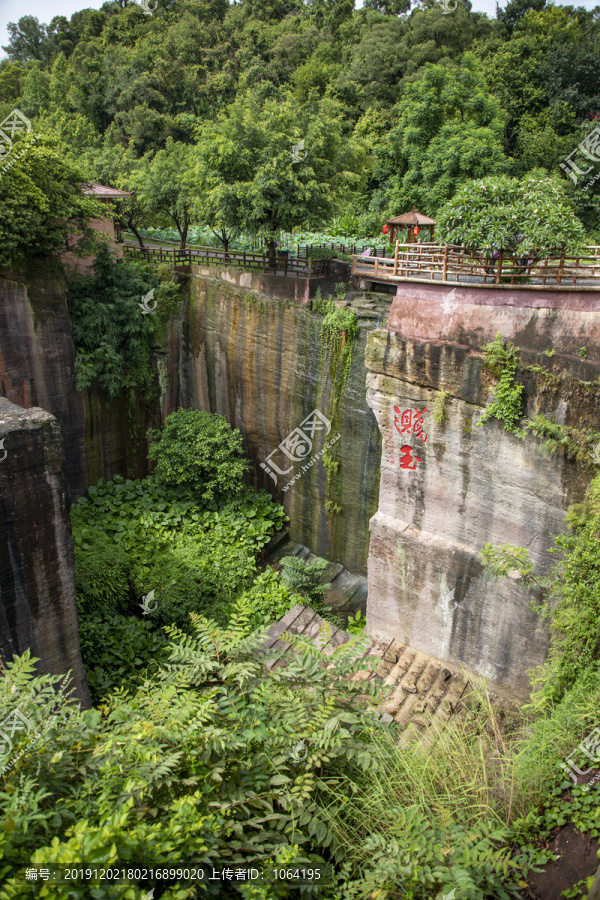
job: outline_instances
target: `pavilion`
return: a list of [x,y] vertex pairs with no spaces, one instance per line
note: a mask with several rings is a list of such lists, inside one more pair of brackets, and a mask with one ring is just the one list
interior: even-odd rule
[[[413,210],[385,221],[389,228],[389,238],[390,244],[394,244],[397,239],[402,243],[416,243],[419,232],[424,228],[429,230],[428,240],[433,241],[434,228],[437,221],[416,210],[413,205]],[[403,233],[404,229],[406,232],[406,239]],[[418,229],[415,235],[415,228]]]

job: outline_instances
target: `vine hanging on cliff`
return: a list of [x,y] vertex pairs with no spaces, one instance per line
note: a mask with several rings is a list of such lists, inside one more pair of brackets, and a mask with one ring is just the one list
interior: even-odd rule
[[518,349],[510,342],[504,344],[500,331],[494,341],[482,347],[485,353],[484,364],[498,379],[498,384],[494,389],[493,401],[487,406],[477,427],[482,427],[488,419],[495,418],[502,422],[506,430],[522,438],[524,431],[517,426],[522,416],[522,398],[523,386],[515,383],[515,378],[518,362]]
[[[358,321],[355,311],[347,308],[334,308],[325,316],[321,328],[321,356],[328,352],[330,357],[329,368],[331,383],[331,402],[330,415],[333,433],[339,433],[339,409],[344,386],[350,374],[355,343],[359,335]],[[342,508],[338,502],[341,493],[340,446],[339,441],[330,440],[328,446],[323,455],[323,462],[327,477],[325,508],[328,517],[342,513]]]

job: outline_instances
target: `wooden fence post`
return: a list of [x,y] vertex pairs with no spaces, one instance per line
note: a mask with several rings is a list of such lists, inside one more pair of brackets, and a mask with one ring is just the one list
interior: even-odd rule
[[563,245],[559,262],[559,266],[557,276],[556,284],[560,286],[561,282],[563,272],[565,257],[565,249]]
[[497,272],[496,274],[495,283],[499,284],[501,279],[502,268],[503,260],[503,249],[500,249],[499,254]]
[[309,255],[308,262],[308,278],[310,281],[311,273],[311,265],[312,259]]
[[394,267],[393,273],[396,277],[398,270],[399,245],[399,240],[396,240],[395,246]]
[[447,244],[445,247],[444,253],[443,272],[443,280],[446,281],[447,279],[448,255],[449,249]]

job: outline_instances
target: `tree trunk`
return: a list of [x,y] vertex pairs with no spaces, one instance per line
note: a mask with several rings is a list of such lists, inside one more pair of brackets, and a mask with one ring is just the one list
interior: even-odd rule
[[271,268],[276,268],[277,264],[276,255],[276,243],[274,239],[270,239],[268,242],[269,264]]
[[180,235],[181,239],[180,244],[180,249],[186,249],[187,238],[189,226],[189,220],[186,214],[184,218],[183,228],[180,231]]
[[143,240],[141,236],[134,225],[129,220],[128,225],[129,230],[134,234],[138,241],[141,249],[144,249],[144,245]]

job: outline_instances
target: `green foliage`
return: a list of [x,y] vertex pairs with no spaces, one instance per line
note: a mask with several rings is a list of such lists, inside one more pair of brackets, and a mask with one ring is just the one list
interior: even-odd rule
[[281,619],[298,602],[305,603],[305,597],[293,593],[293,590],[285,580],[269,566],[255,578],[253,585],[238,598],[235,604],[236,609],[248,616],[249,628],[256,629],[268,626]]
[[330,353],[330,372],[332,383],[337,389],[336,394],[339,394],[349,375],[352,363],[354,344],[359,335],[358,319],[354,310],[347,308],[333,308],[325,317],[321,326],[321,349]]
[[274,252],[274,241],[280,230],[307,224],[318,225],[332,213],[335,201],[342,191],[359,181],[354,173],[360,164],[360,149],[356,140],[343,135],[343,119],[341,106],[329,97],[303,106],[287,91],[275,97],[265,96],[264,90],[251,88],[244,95],[240,95],[212,122],[206,122],[198,129],[197,164],[193,177],[198,201],[199,216],[218,234],[233,236],[243,230],[266,237]]
[[[124,612],[131,606],[131,598],[138,598],[153,590],[156,610],[149,615],[154,624],[176,624],[183,629],[189,627],[189,613],[203,611],[222,623],[226,622],[238,596],[251,588],[258,573],[255,562],[256,554],[285,523],[285,513],[266,493],[247,490],[218,508],[212,499],[207,509],[192,491],[186,495],[152,478],[132,482],[117,475],[112,483],[101,481],[89,490],[90,499],[81,498],[72,510],[78,604],[81,613],[117,611]],[[99,580],[103,565],[112,565],[103,586]],[[253,595],[260,595],[262,581],[258,583]]]
[[491,577],[501,577],[514,574],[521,578],[524,584],[541,588],[543,593],[536,605],[537,610],[551,622],[552,646],[548,661],[537,674],[536,683],[540,690],[540,703],[554,702],[563,698],[579,679],[597,672],[600,667],[600,544],[597,539],[600,529],[600,476],[596,475],[590,484],[583,509],[570,517],[575,530],[568,534],[555,536],[555,547],[552,552],[561,554],[550,576],[540,579],[532,575],[533,567],[526,549],[509,545],[497,548],[489,544],[480,553]]
[[129,599],[129,560],[127,554],[102,527],[96,524],[85,525],[86,517],[84,507],[79,503],[72,506],[71,515],[75,563],[76,591],[78,606],[81,613],[108,611],[126,611]]
[[587,521],[573,533],[556,537],[557,549],[562,552],[562,558],[556,569],[552,589],[544,608],[544,613],[552,618],[553,645],[548,665],[547,690],[554,695],[561,696],[583,673],[595,671],[598,667],[600,658],[600,543],[597,538],[600,531],[600,476],[596,475],[587,491],[588,511]]
[[156,473],[159,479],[169,486],[182,487],[196,495],[208,503],[216,498],[238,495],[243,489],[243,478],[249,466],[243,456],[242,437],[239,431],[231,428],[224,417],[193,409],[180,409],[166,418],[163,430],[150,447],[149,458],[156,461]]
[[582,359],[586,359],[587,357],[587,351],[586,347],[581,347],[578,352],[578,356]]
[[[179,289],[175,284],[167,283],[159,285],[155,275],[150,274],[149,269],[132,260],[124,260],[114,263],[107,252],[100,252],[93,268],[93,274],[74,278],[69,286],[67,300],[77,353],[76,360],[77,389],[83,390],[89,387],[96,378],[109,397],[114,398],[122,391],[127,391],[131,404],[137,395],[147,405],[155,398],[157,391],[156,375],[151,362],[151,351],[179,295]],[[154,289],[154,298],[147,304],[151,308],[157,303],[157,314],[142,314],[140,304],[150,289]]]
[[346,631],[356,635],[361,634],[366,626],[366,617],[362,614],[361,610],[357,610],[354,616],[350,616],[347,621],[345,628]]
[[332,422],[332,436],[323,454],[323,462],[327,476],[327,485],[325,501],[325,511],[330,520],[344,511],[339,501],[342,481],[340,444],[333,439],[339,432],[339,410],[344,387],[350,374],[355,346],[359,336],[359,327],[356,312],[348,307],[339,308],[333,307],[325,316],[321,325],[320,342],[322,356],[328,351],[330,358],[329,368],[332,390],[331,405],[329,415]]
[[178,233],[182,250],[186,247],[188,231],[194,215],[195,194],[191,187],[187,173],[193,164],[193,152],[191,147],[180,141],[174,142],[172,137],[167,137],[165,149],[147,153],[136,168],[131,178],[131,187],[137,191],[139,200],[148,216],[159,222],[174,223]]
[[518,362],[518,349],[510,342],[504,344],[500,331],[494,341],[484,346],[485,357],[484,364],[498,379],[498,384],[494,389],[493,400],[486,408],[477,427],[481,427],[491,418],[497,418],[508,431],[519,437],[523,437],[523,430],[517,426],[522,416],[522,398],[523,386],[515,383],[515,378]]
[[320,604],[324,595],[329,587],[329,583],[322,583],[322,577],[329,565],[327,560],[317,557],[309,561],[295,556],[286,556],[281,559],[281,573],[282,581],[290,591],[301,595],[310,604]]
[[488,89],[474,57],[467,53],[458,65],[450,68],[443,64],[427,66],[419,79],[407,84],[402,98],[395,111],[394,124],[387,136],[387,157],[392,162],[387,207],[396,214],[411,208],[414,203],[424,212],[432,214],[457,193],[464,192],[470,180],[506,172],[507,164],[503,149],[504,115],[496,98]]
[[568,458],[589,466],[595,463],[595,448],[600,442],[600,433],[580,427],[561,425],[541,414],[539,414],[527,423],[525,428],[544,440],[539,449],[543,455],[550,456],[557,452],[559,452]]
[[[97,864],[140,860],[160,866],[188,860],[207,867],[218,858],[223,865],[264,867],[275,861],[323,862],[322,854],[336,849],[329,815],[322,812],[316,798],[346,772],[368,774],[377,763],[370,752],[370,737],[379,727],[372,717],[361,713],[353,699],[366,691],[374,701],[376,689],[351,678],[368,664],[361,657],[366,642],[338,647],[325,668],[318,665],[318,651],[305,641],[291,636],[295,651],[287,666],[266,670],[260,648],[264,635],[248,635],[248,617],[241,613],[223,631],[204,618],[196,616],[192,636],[169,628],[169,658],[151,680],[144,679],[134,692],[115,691],[100,709],[69,720],[63,713],[77,707],[66,700],[57,676],[36,676],[27,655],[8,665],[0,682],[0,711],[4,720],[18,695],[20,711],[38,728],[57,711],[61,723],[49,726],[33,749],[30,735],[18,731],[13,752],[21,756],[0,778],[0,809],[9,828],[3,831],[4,898],[29,897],[31,888],[16,885],[10,869],[61,863]],[[59,900],[88,896],[83,888],[55,885],[51,895]],[[302,740],[307,752],[300,766],[292,753]],[[289,890],[271,886],[272,897],[287,897]],[[135,897],[121,885],[112,896]],[[176,882],[166,879],[163,887],[176,890]],[[194,834],[193,855],[188,840]]]
[[447,420],[447,403],[451,396],[451,392],[442,390],[436,393],[436,395],[432,410],[432,415],[433,421],[443,426]]
[[312,300],[311,307],[312,311],[316,314],[325,316],[334,311],[335,307],[334,301],[327,299],[321,297],[320,287],[318,287],[314,299]]
[[82,657],[86,670],[92,703],[97,703],[116,688],[123,687],[133,689],[157,671],[166,642],[165,634],[154,629],[154,624],[147,620],[118,614],[95,613],[81,617],[80,638]]
[[84,255],[101,245],[90,226],[93,219],[104,217],[105,211],[98,201],[84,195],[81,186],[82,176],[80,171],[64,159],[54,140],[43,138],[36,143],[39,136],[29,134],[15,140],[13,151],[0,170],[0,266],[18,265],[56,258],[68,248],[79,255]]
[[526,548],[509,544],[498,546],[488,543],[482,549],[479,554],[482,559],[487,577],[495,579],[513,574],[522,579],[524,583],[529,584],[533,583],[531,576],[534,566],[530,559],[529,552]]
[[559,249],[564,246],[570,253],[579,250],[584,242],[585,234],[582,224],[577,218],[565,185],[556,178],[532,176],[521,179],[502,177],[491,177],[469,183],[459,189],[438,215],[439,236],[443,242],[493,250],[522,250],[524,254],[536,254],[542,249]]

